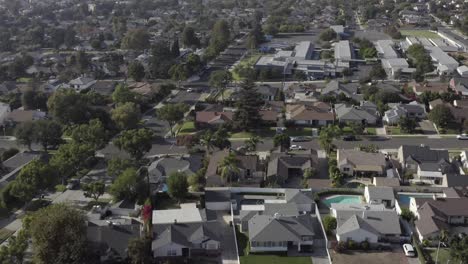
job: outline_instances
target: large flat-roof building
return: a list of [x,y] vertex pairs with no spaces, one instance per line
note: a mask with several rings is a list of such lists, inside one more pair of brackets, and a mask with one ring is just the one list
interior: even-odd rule
[[338,42],[337,42],[334,47],[334,54],[335,60],[343,62],[348,62],[353,59],[353,54],[350,42],[347,40],[343,40]]
[[391,59],[393,59],[398,58],[398,54],[396,52],[393,47],[394,46],[394,42],[391,40],[377,40],[375,44],[376,49],[380,58]]

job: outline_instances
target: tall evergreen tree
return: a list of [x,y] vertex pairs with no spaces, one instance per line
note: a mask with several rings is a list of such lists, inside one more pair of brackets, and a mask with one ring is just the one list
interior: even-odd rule
[[171,49],[171,53],[173,54],[173,57],[179,57],[180,55],[180,51],[179,42],[178,38],[174,38],[176,39],[172,42],[170,49]]
[[240,95],[237,105],[238,110],[236,112],[234,116],[234,120],[238,128],[242,129],[247,131],[258,126],[261,122],[261,117],[259,113],[260,108],[263,103],[260,95],[257,91],[255,87],[254,82],[250,79],[246,79],[243,83],[241,88]]

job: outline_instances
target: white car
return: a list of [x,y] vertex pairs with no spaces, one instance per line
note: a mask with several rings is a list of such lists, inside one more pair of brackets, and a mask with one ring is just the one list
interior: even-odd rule
[[457,135],[457,139],[462,140],[468,140],[468,134],[459,134],[461,135]]
[[290,150],[303,150],[304,148],[302,146],[296,145],[291,145],[290,148]]
[[410,244],[404,244],[403,247],[403,251],[404,249],[405,256],[410,257],[415,257],[415,252],[413,246]]
[[192,88],[188,88],[187,91],[189,93],[194,92],[194,89]]

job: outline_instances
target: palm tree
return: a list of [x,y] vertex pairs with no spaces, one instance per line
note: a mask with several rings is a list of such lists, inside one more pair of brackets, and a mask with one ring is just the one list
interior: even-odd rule
[[210,153],[211,153],[214,148],[215,138],[214,139],[213,134],[211,131],[207,131],[201,138],[200,143],[205,147],[209,154]]
[[224,180],[228,179],[229,185],[232,183],[232,177],[238,175],[240,172],[239,165],[239,161],[233,153],[231,153],[223,159],[219,164],[219,168],[221,171],[221,178]]
[[255,135],[249,138],[249,139],[245,141],[245,144],[247,148],[247,150],[252,151],[256,151],[257,145],[258,144],[264,142],[257,136]]

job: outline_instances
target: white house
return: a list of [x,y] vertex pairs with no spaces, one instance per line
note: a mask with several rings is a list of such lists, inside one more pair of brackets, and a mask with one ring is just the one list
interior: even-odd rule
[[392,208],[395,206],[395,198],[393,190],[393,188],[391,187],[379,186],[381,187],[373,186],[366,186],[364,192],[364,196],[367,202],[371,204],[383,204],[387,207]]
[[9,104],[3,103],[0,102],[0,124],[3,124],[5,120],[8,116],[11,111]]
[[83,77],[79,77],[69,82],[69,87],[77,91],[81,91],[85,90],[89,88],[97,82],[97,81],[91,78]]
[[462,77],[468,77],[468,66],[464,65],[457,68],[457,70],[458,74]]

